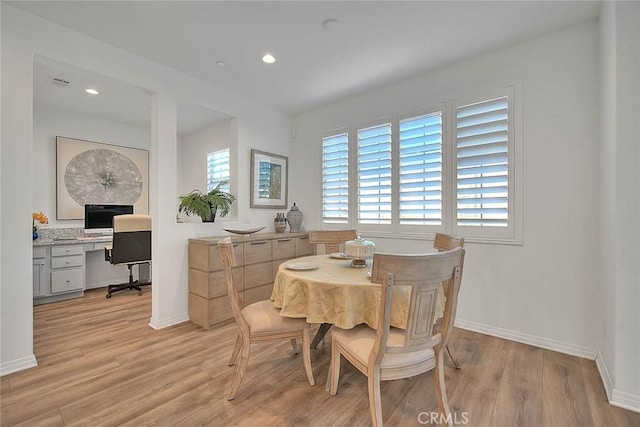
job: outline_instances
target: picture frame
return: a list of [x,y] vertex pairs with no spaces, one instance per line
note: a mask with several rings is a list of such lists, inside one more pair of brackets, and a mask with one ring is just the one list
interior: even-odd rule
[[149,152],[145,150],[58,136],[56,140],[56,219],[84,219],[84,204],[120,204],[133,205],[135,214],[148,214],[148,164]]
[[288,157],[284,156],[252,149],[251,154],[250,200],[250,208],[286,209],[287,205],[288,187]]

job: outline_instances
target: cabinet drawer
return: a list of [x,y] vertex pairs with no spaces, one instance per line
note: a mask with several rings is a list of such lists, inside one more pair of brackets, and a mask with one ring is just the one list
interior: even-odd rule
[[245,304],[247,305],[256,302],[260,301],[269,300],[271,296],[272,292],[272,284],[268,284],[245,290],[244,294]]
[[245,291],[250,288],[262,285],[269,284],[273,282],[272,264],[271,260],[267,262],[249,265],[244,266],[244,289]]
[[296,243],[295,256],[298,257],[309,255],[313,254],[312,248],[309,242],[309,238],[306,236],[304,237],[300,237],[296,238]]
[[263,241],[258,241],[246,243],[244,245],[244,264],[251,264],[263,262],[267,261],[271,261],[272,257],[272,248],[271,241],[267,240]]
[[[219,271],[207,273],[196,269],[190,268],[189,271],[189,292],[208,299],[224,295],[227,295],[226,282],[224,274],[224,271]],[[242,291],[243,279],[243,267],[237,267],[232,269],[232,273],[234,278],[234,282],[238,291]]]
[[284,262],[293,258],[288,258],[290,259],[286,259],[276,260],[272,261],[272,274],[273,280],[275,283],[275,278],[278,272],[279,266]]
[[33,250],[33,258],[42,258],[46,257],[46,247],[34,247]]
[[275,260],[291,258],[295,257],[296,253],[296,238],[281,238],[273,241],[272,245],[273,259]]
[[51,249],[51,255],[54,257],[58,256],[73,255],[81,255],[84,253],[84,249],[83,245],[65,245],[63,246],[53,246]]
[[[189,267],[204,271],[216,271],[224,269],[218,250],[217,245],[208,245],[196,243],[190,243],[188,249]],[[244,260],[243,244],[233,244],[236,260],[236,265],[243,266]]]
[[51,273],[51,292],[54,293],[82,290],[84,286],[84,272],[82,268],[75,268],[73,269],[60,270]]
[[73,255],[73,256],[51,257],[51,268],[54,269],[65,267],[78,267],[83,265],[84,259],[83,255]]

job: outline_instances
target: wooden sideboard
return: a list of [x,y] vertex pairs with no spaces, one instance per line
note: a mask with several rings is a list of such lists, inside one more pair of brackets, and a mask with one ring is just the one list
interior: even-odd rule
[[[232,237],[237,263],[233,269],[234,281],[238,291],[245,305],[270,298],[274,279],[280,263],[293,258],[312,254],[312,249],[309,243],[307,233],[265,233],[248,236]],[[222,237],[209,237],[189,240],[188,256],[189,260],[189,317],[191,321],[208,329],[214,328],[232,322],[233,317],[227,295],[222,262],[218,254],[217,241]]]

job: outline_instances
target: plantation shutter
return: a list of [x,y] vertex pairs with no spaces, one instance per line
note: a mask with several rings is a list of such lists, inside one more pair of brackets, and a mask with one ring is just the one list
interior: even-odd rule
[[399,224],[420,225],[440,225],[442,221],[442,112],[401,120],[399,126]]
[[229,192],[230,166],[230,158],[229,149],[225,149],[216,152],[208,153],[207,158],[207,191],[210,191],[217,186],[219,182],[226,181],[227,183],[219,188],[223,191]]
[[357,131],[357,163],[358,181],[357,185],[358,207],[358,222],[362,224],[390,224],[392,207],[391,198],[391,124],[385,124]]
[[348,223],[348,134],[345,133],[324,138],[322,139],[322,217],[324,223]]
[[509,124],[508,119],[508,96],[462,106],[457,108],[456,132],[457,190],[457,225],[468,226],[482,226],[505,227],[509,225],[509,207],[508,192],[509,188],[508,161]]

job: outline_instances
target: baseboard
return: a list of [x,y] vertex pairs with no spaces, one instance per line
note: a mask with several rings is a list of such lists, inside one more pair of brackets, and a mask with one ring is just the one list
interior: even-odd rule
[[35,355],[30,356],[0,364],[0,376],[4,376],[13,373],[32,368],[38,366],[37,361]]
[[495,327],[473,322],[466,321],[461,319],[456,319],[455,326],[460,328],[522,343],[575,356],[592,360],[596,359],[597,350],[537,336],[527,334],[516,331]]
[[612,394],[612,399],[608,402],[612,405],[625,409],[640,413],[640,396],[629,393],[624,392],[613,389]]
[[179,324],[189,320],[188,315],[180,315],[182,316],[177,316],[173,318],[165,319],[157,319],[152,317],[149,322],[149,326],[157,330],[165,328]]
[[599,350],[595,359],[596,365],[605,389],[606,396],[608,401],[611,402],[612,399],[613,383],[605,362],[603,356]]

